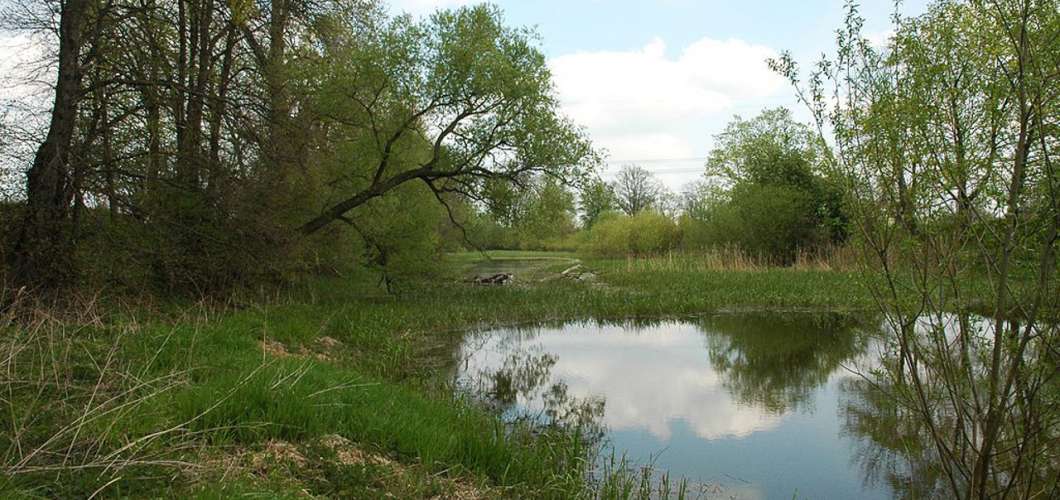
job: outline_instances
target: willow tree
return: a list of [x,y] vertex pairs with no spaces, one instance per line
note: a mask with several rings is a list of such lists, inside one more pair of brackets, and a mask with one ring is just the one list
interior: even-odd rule
[[[544,57],[534,44],[531,31],[505,27],[498,9],[489,5],[437,12],[428,20],[417,22],[406,16],[381,21],[381,26],[355,38],[334,40],[324,53],[325,61],[339,61],[324,67],[317,106],[329,146],[324,184],[328,187],[319,211],[297,229],[308,236],[347,216],[352,210],[409,182],[422,182],[444,203],[448,193],[477,199],[486,181],[495,180],[517,183],[537,173],[568,181],[579,180],[595,167],[597,157],[583,132],[562,116]],[[414,152],[399,156],[398,150]]]
[[55,37],[59,51],[47,62],[58,67],[55,101],[45,142],[18,149],[38,149],[36,158],[26,158],[25,216],[12,233],[7,269],[18,284],[52,289],[72,284],[217,290],[248,279],[280,277],[311,266],[357,236],[350,226],[311,239],[334,221],[366,216],[355,211],[411,182],[441,204],[481,197],[486,181],[519,183],[538,174],[573,182],[593,168],[597,158],[583,132],[560,115],[549,72],[531,31],[506,27],[497,8],[477,7],[441,12],[426,20],[390,16],[376,0],[142,1],[15,0],[12,4],[40,18],[26,29]]
[[916,419],[919,436],[932,450],[934,472],[954,498],[1054,497],[1058,491],[1056,440],[1060,432],[1060,414],[1057,410],[1058,311],[1060,300],[1056,258],[1060,220],[1060,178],[1054,162],[1060,116],[1060,8],[1055,0],[935,1],[926,14],[911,19],[895,15],[895,34],[881,51],[860,34],[863,21],[850,3],[845,25],[838,33],[837,57],[820,62],[803,85],[789,55],[772,64],[790,78],[815,115],[821,131],[831,133],[833,175],[843,181],[863,246],[865,269],[879,279],[867,280],[885,317],[892,348],[880,383],[903,418]]

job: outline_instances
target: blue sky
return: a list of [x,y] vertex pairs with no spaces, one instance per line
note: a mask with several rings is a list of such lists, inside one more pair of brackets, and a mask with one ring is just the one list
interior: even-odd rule
[[[735,113],[750,118],[766,107],[789,106],[804,120],[808,114],[796,104],[790,87],[765,67],[765,59],[787,49],[806,67],[834,45],[834,30],[840,26],[844,13],[843,0],[746,0],[742,1],[692,0],[496,0],[510,24],[535,27],[542,37],[541,48],[549,59],[566,113],[587,128],[595,143],[609,152],[609,172],[628,161],[635,161],[652,170],[674,191],[701,173],[703,158],[711,150],[712,136],[720,131]],[[866,19],[865,32],[874,42],[886,40],[894,7],[891,1],[866,1],[859,8]],[[477,0],[390,0],[392,8],[422,15],[436,9],[468,4]],[[910,0],[900,6],[904,14],[918,14],[925,9],[926,0]]]
[[[541,48],[548,58],[565,113],[587,129],[595,144],[609,154],[605,178],[626,163],[635,162],[655,172],[674,192],[703,172],[703,159],[712,148],[712,139],[735,114],[750,118],[766,107],[787,106],[805,121],[809,114],[796,103],[790,86],[766,68],[765,59],[788,49],[805,68],[834,45],[834,30],[840,26],[844,14],[843,0],[561,0],[494,0],[504,11],[508,24],[535,27],[541,36]],[[0,33],[0,79],[36,54],[32,40],[22,34],[11,37]],[[864,1],[860,11],[867,20],[864,33],[879,43],[886,39],[894,6],[890,0]],[[476,3],[482,0],[384,0],[393,10],[425,15],[435,10]],[[0,86],[0,97],[26,101],[32,88]],[[905,15],[923,12],[927,0],[907,0],[901,8]],[[39,97],[47,94],[48,84],[36,87]]]

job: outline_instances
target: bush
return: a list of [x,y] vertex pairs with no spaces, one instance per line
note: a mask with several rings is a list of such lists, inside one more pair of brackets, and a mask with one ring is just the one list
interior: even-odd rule
[[827,243],[828,238],[821,229],[817,219],[813,200],[804,192],[792,187],[775,185],[751,185],[738,187],[733,193],[732,204],[743,229],[735,234],[735,242],[743,249],[759,253],[780,263],[792,263],[799,248],[811,248]]
[[674,248],[680,239],[678,228],[672,219],[660,213],[652,211],[643,211],[632,217],[631,222],[630,249],[633,254],[640,255],[655,254],[665,252]]
[[585,247],[590,253],[601,256],[647,255],[665,252],[675,247],[680,237],[679,229],[672,219],[653,211],[644,211],[632,217],[613,213],[604,214],[590,231],[588,241]]
[[683,216],[679,222],[683,238],[680,246],[686,250],[703,250],[726,247],[737,247],[746,253],[777,264],[791,264],[799,252],[828,247],[837,240],[827,220],[821,217],[819,206],[813,195],[799,188],[785,185],[742,183],[732,189],[726,201],[716,204],[699,217]]

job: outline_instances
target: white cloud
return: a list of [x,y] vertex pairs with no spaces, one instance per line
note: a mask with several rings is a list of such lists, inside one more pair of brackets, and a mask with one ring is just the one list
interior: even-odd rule
[[703,38],[684,48],[676,57],[669,55],[664,40],[657,38],[638,50],[582,52],[556,57],[550,61],[556,86],[567,114],[579,124],[586,126],[595,143],[609,151],[613,160],[633,159],[680,158],[705,155],[710,138],[734,113],[753,114],[763,107],[772,106],[787,88],[787,84],[767,67],[766,60],[777,55],[773,49],[736,39],[720,40]]
[[448,8],[457,7],[470,4],[475,0],[392,0],[388,3],[397,11],[404,11],[415,15],[428,14],[440,8]]
[[[570,326],[563,329],[540,329],[530,341],[511,336],[487,334],[469,343],[461,354],[465,374],[491,373],[502,367],[513,342],[530,352],[559,354],[550,372],[551,380],[561,380],[567,384],[571,395],[581,398],[606,397],[603,421],[611,430],[642,430],[664,443],[670,441],[675,423],[686,423],[698,437],[705,440],[744,436],[773,428],[780,423],[781,417],[737,401],[724,386],[724,381],[711,367],[701,331],[693,325],[669,323],[636,331],[617,326]],[[542,401],[519,399],[532,413],[543,410]]]

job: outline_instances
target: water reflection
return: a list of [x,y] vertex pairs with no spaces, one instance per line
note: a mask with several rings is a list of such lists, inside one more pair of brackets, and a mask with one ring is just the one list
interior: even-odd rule
[[[473,392],[485,396],[484,401],[494,406],[495,410],[513,419],[530,419],[548,426],[578,426],[592,438],[598,438],[603,432],[601,422],[604,406],[603,398],[595,394],[580,398],[570,395],[566,382],[553,377],[552,370],[558,358],[554,355],[540,352],[540,349],[522,349],[514,346],[498,367],[481,368],[471,377],[465,377],[465,385],[470,381]],[[539,403],[533,407],[520,406],[520,402],[533,401]]]
[[[902,319],[910,324],[904,345],[900,343],[900,318],[891,318],[882,325],[886,342],[882,342],[876,370],[862,378],[842,382],[840,404],[843,434],[855,444],[853,456],[870,485],[889,488],[897,498],[944,498],[966,493],[981,449],[990,412],[984,394],[989,394],[992,353],[1009,355],[1007,350],[995,351],[995,329],[1000,326],[1010,333],[1020,331],[1019,321],[999,322],[971,314],[937,313]],[[991,497],[1055,497],[1060,478],[1056,449],[1055,400],[1037,399],[1040,390],[1056,390],[1045,381],[1057,372],[1056,358],[1042,358],[1041,343],[1031,343],[1017,360],[1025,369],[1022,377],[1013,377],[1008,403],[997,406],[999,425],[990,458],[992,470],[984,480]],[[1056,325],[1043,325],[1042,330],[1055,332]]]
[[947,496],[934,448],[929,445],[931,441],[921,419],[895,404],[889,388],[867,379],[853,379],[842,382],[842,390],[844,395],[841,410],[843,417],[842,432],[856,442],[854,460],[862,469],[866,482],[874,487],[885,487],[890,489],[896,498],[939,498]]
[[706,336],[711,365],[723,375],[725,388],[741,403],[758,407],[775,414],[782,414],[811,404],[813,391],[827,382],[830,375],[865,349],[865,335],[855,334],[857,325],[853,318],[840,315],[757,314],[712,316],[701,321],[701,330],[711,333]]
[[852,441],[839,432],[839,384],[854,377],[842,368],[866,352],[866,337],[852,320],[841,315],[785,314],[724,314],[690,322],[623,323],[619,324],[581,323],[501,330],[470,335],[457,354],[460,363],[456,378],[459,384],[493,401],[510,418],[539,418],[551,422],[570,417],[561,408],[572,404],[578,419],[589,415],[604,427],[615,450],[643,463],[649,460],[673,474],[706,483],[723,485],[724,496],[740,498],[773,497],[887,497],[886,486],[864,482],[859,463],[850,461]]

